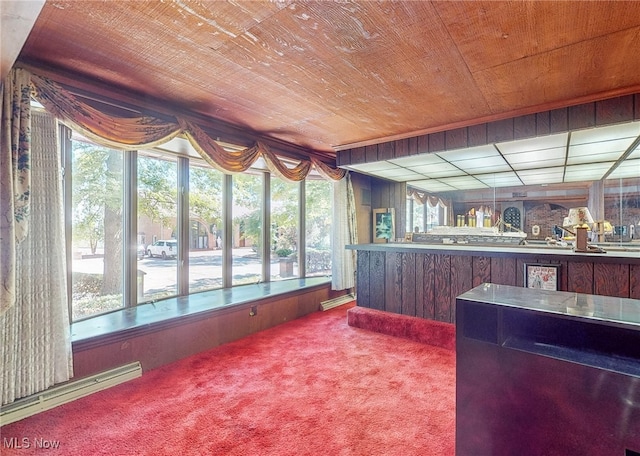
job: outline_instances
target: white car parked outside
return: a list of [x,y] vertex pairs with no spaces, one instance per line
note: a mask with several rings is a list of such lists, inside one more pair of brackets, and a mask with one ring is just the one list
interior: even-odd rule
[[158,256],[164,259],[171,257],[175,258],[177,255],[177,240],[159,240],[147,247],[147,253],[149,257],[153,257]]

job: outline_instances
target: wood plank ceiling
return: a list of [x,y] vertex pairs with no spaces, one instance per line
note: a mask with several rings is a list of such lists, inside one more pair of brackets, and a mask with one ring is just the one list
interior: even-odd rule
[[164,108],[222,120],[257,135],[291,143],[320,154],[335,156],[336,150],[422,134],[640,91],[640,2],[632,1],[410,1],[388,2],[358,1],[97,1],[47,0],[17,61],[65,76],[70,80],[88,81]]

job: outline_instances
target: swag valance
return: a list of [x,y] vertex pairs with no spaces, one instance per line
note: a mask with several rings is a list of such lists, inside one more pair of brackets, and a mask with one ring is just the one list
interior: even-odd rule
[[447,201],[442,199],[435,195],[430,195],[426,193],[413,189],[407,189],[407,196],[412,198],[422,204],[428,203],[432,207],[436,207],[438,204],[444,207],[448,207]]
[[300,181],[306,178],[313,166],[324,179],[339,180],[345,176],[345,170],[332,167],[312,157],[307,160],[301,160],[295,167],[291,168],[264,144],[258,141],[254,146],[238,151],[227,151],[197,125],[181,118],[169,121],[150,116],[116,117],[103,112],[88,104],[48,78],[32,74],[31,79],[35,97],[46,109],[74,129],[89,138],[108,147],[130,150],[155,147],[183,134],[202,157],[211,165],[222,172],[237,173],[245,171],[260,157],[264,159],[270,171],[289,181]]
[[451,199],[444,199],[439,197],[435,195],[430,195],[427,193],[419,191],[415,189],[409,188],[407,190],[407,196],[422,204],[428,203],[430,207],[435,207],[439,205],[446,209],[446,220],[443,221],[448,225],[453,225],[453,207]]

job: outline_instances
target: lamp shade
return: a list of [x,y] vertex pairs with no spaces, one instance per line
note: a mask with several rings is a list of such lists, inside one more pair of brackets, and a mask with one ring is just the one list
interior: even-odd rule
[[582,225],[586,224],[590,225],[594,223],[594,220],[590,213],[589,209],[586,207],[579,207],[577,208],[572,208],[569,210],[568,221],[568,225]]

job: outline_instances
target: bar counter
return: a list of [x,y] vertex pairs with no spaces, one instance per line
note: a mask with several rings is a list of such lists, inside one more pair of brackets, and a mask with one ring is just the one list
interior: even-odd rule
[[456,454],[508,455],[523,454],[556,455],[640,455],[640,359],[640,300],[531,289],[491,284],[482,284],[457,298],[456,365]]
[[558,290],[588,294],[640,299],[640,250],[607,248],[606,253],[584,253],[561,247],[452,244],[424,244],[408,243],[383,243],[350,245],[346,248],[357,251],[357,272],[356,281],[357,301],[359,306],[447,322],[455,323],[455,297],[483,283],[490,283],[524,287],[524,268],[526,264],[558,265]]

